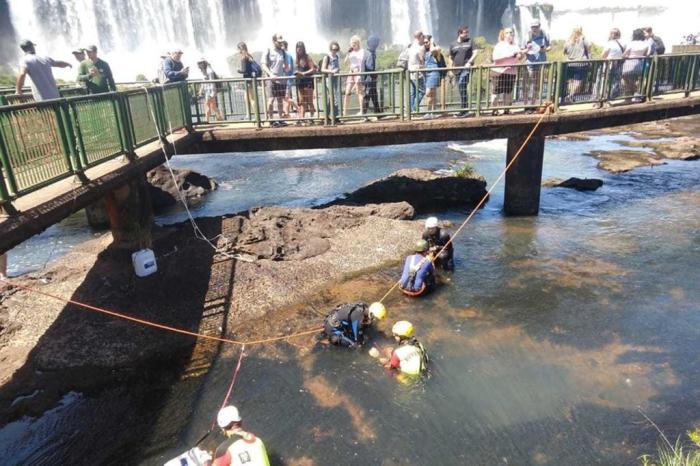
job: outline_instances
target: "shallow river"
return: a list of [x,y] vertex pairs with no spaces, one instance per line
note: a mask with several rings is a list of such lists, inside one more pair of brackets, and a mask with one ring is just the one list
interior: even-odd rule
[[[388,300],[390,320],[410,319],[431,356],[430,376],[417,383],[401,383],[365,354],[318,347],[302,349],[309,341],[248,350],[232,399],[242,412],[246,426],[265,441],[274,464],[466,465],[522,464],[636,464],[639,454],[655,451],[658,434],[641,413],[648,415],[673,440],[700,421],[700,289],[700,173],[698,162],[674,162],[615,176],[597,170],[595,160],[581,154],[592,149],[614,148],[621,137],[598,136],[587,142],[547,141],[544,177],[601,177],[606,184],[593,194],[558,188],[543,189],[540,216],[532,218],[503,218],[501,187],[456,242],[457,268],[438,291],[420,301],[394,296]],[[99,462],[157,464],[185,450],[207,430],[226,391],[238,352],[225,350],[208,373],[147,394],[142,388],[109,390],[96,398],[71,392],[60,406],[38,419],[25,418],[0,429],[0,456],[13,465],[52,459],[62,463],[95,457]],[[216,215],[269,204],[306,205],[321,202],[395,170],[408,167],[445,168],[453,161],[468,161],[491,182],[504,166],[505,141],[494,141],[468,145],[429,144],[376,148],[176,157],[173,164],[217,177],[222,187],[194,210],[195,215]],[[14,273],[42,266],[47,258],[34,253],[44,248],[55,255],[90,236],[78,217],[13,250],[10,258]],[[398,270],[378,275],[374,284],[362,280],[327,293],[313,305],[322,306],[352,295],[370,301],[380,296],[397,276]],[[126,417],[148,418],[148,429],[135,440],[119,430]],[[183,220],[183,213],[176,210],[158,218],[162,224]],[[104,435],[119,437],[122,450],[110,451]],[[456,223],[464,219],[463,213],[451,212],[442,216]],[[105,448],[104,454],[96,456],[92,448]],[[81,232],[64,236],[66,230]]]

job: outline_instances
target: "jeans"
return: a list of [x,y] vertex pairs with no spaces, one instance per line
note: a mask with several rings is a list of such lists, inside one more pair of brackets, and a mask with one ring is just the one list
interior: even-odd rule
[[421,101],[425,94],[425,84],[424,73],[412,73],[410,84],[410,95],[411,109],[413,112],[417,112],[419,108]]
[[[332,104],[334,119],[337,120],[340,116],[339,112],[340,106],[340,96],[341,98],[340,80],[338,77],[330,75],[327,79],[327,91],[328,99],[326,109],[327,107],[328,116],[330,120],[331,116],[331,106]],[[333,92],[330,91],[332,87]]]
[[461,101],[461,107],[463,111],[468,110],[468,86],[470,78],[470,69],[464,69],[459,73],[458,80],[458,87],[460,95]]

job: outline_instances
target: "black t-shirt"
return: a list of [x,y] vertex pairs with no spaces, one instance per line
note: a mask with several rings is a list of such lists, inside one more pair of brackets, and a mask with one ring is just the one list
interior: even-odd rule
[[467,38],[464,42],[455,42],[451,44],[449,52],[454,66],[459,67],[464,66],[467,62],[473,55],[473,48],[471,38]]

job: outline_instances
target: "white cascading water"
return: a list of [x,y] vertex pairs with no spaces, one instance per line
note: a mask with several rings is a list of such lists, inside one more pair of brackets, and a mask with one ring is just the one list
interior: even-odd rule
[[266,0],[258,2],[261,20],[261,26],[256,36],[249,45],[252,50],[265,50],[270,47],[273,34],[280,33],[288,40],[290,50],[294,50],[296,41],[303,40],[308,50],[326,50],[328,40],[319,33],[316,11],[326,7],[321,0]]

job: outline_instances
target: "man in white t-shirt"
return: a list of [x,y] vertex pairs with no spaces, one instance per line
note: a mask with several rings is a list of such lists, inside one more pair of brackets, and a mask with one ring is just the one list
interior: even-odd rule
[[415,32],[414,37],[414,41],[409,50],[408,65],[411,77],[410,82],[410,98],[411,110],[415,112],[419,110],[420,103],[425,93],[425,85],[424,72],[419,72],[415,71],[423,68],[425,56],[425,46],[424,41],[425,35],[421,30]]
[[20,47],[25,53],[20,63],[20,73],[16,82],[16,94],[21,94],[27,74],[32,82],[31,89],[35,101],[39,101],[60,98],[60,96],[51,68],[56,67],[64,68],[73,66],[66,62],[54,60],[49,57],[37,56],[34,43],[28,40],[25,40],[20,43]]

